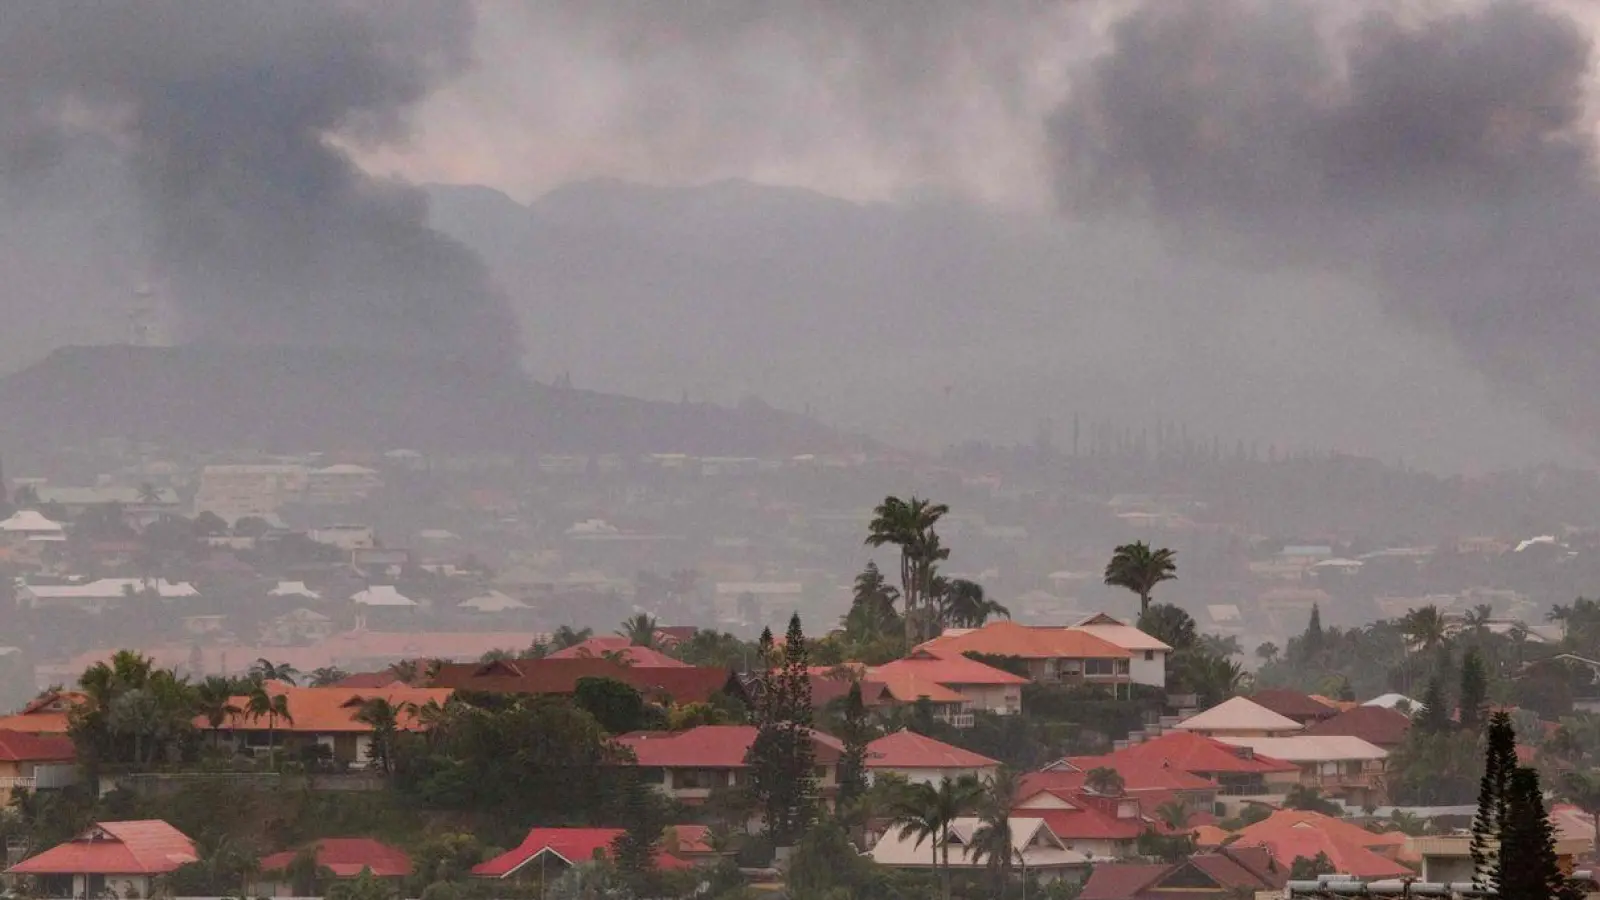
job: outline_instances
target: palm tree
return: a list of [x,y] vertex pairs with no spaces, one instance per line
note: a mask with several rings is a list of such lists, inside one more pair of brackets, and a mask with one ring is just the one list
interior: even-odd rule
[[245,711],[253,720],[268,719],[269,751],[269,767],[276,770],[276,753],[275,732],[277,721],[281,719],[292,724],[294,720],[290,711],[286,695],[281,693],[270,693],[264,680],[257,680],[248,696]]
[[323,666],[315,669],[310,673],[308,684],[313,687],[325,687],[334,685],[348,677],[349,673],[336,666]]
[[1184,831],[1187,827],[1191,817],[1191,811],[1187,803],[1179,798],[1160,804],[1155,811],[1156,816],[1170,832],[1176,833]]
[[1153,589],[1162,582],[1176,579],[1175,551],[1165,548],[1153,549],[1143,541],[1116,547],[1113,555],[1104,572],[1104,583],[1109,586],[1124,588],[1137,594],[1140,599],[1140,615],[1149,609]]
[[593,633],[590,628],[575,629],[567,625],[563,625],[556,629],[551,638],[551,645],[558,651],[578,645],[589,639]]
[[642,612],[634,615],[623,621],[620,627],[615,633],[619,636],[626,637],[632,646],[654,649],[657,642],[656,634],[658,629],[657,619]]
[[949,511],[948,506],[913,497],[908,501],[889,495],[875,510],[865,543],[871,547],[896,546],[900,551],[901,584],[907,644],[911,646],[917,643],[921,625],[916,620],[919,615],[938,562],[948,558],[949,550],[942,547],[933,526]]
[[1269,641],[1258,645],[1255,651],[1256,656],[1265,664],[1271,664],[1275,662],[1280,652],[1280,648],[1276,644]]
[[357,697],[358,708],[352,719],[370,726],[372,730],[368,751],[369,756],[383,774],[391,774],[394,745],[399,729],[399,716],[408,713],[415,714],[416,707],[409,703],[394,704],[382,696],[364,699]]
[[998,602],[987,598],[981,585],[965,579],[952,579],[946,586],[939,599],[942,608],[943,620],[951,626],[973,628],[982,627],[991,616],[1010,618],[1009,610]]
[[417,680],[419,673],[418,661],[411,659],[397,661],[390,666],[389,670],[396,680],[406,685],[411,685]]
[[1108,796],[1120,795],[1123,791],[1125,785],[1123,777],[1113,768],[1106,766],[1092,768],[1085,776],[1085,786],[1096,793]]
[[230,716],[238,715],[242,710],[232,703],[233,695],[233,685],[228,679],[218,676],[209,676],[196,687],[196,702],[198,714],[205,718],[213,736],[213,747],[219,746],[220,740],[220,728]]
[[250,673],[251,677],[257,680],[268,681],[277,681],[292,685],[296,685],[296,680],[300,673],[296,668],[286,663],[276,664],[265,658],[259,658],[251,668]]
[[1401,631],[1414,646],[1426,651],[1434,649],[1446,640],[1445,621],[1437,606],[1431,604],[1417,609],[1411,609],[1401,618],[1400,625]]
[[1296,783],[1290,787],[1285,796],[1282,807],[1289,809],[1318,812],[1333,816],[1340,816],[1344,812],[1340,806],[1322,795],[1320,789]]
[[1463,624],[1466,629],[1471,631],[1480,638],[1488,634],[1490,623],[1492,619],[1492,606],[1488,604],[1478,604],[1463,615]]
[[984,783],[984,791],[978,805],[980,821],[971,838],[970,855],[974,863],[985,863],[995,880],[994,897],[1004,897],[1015,852],[1014,837],[1010,823],[1011,812],[1016,804],[1019,782],[1014,770],[1004,767]]
[[938,787],[923,782],[907,786],[891,805],[889,827],[900,829],[902,836],[914,838],[914,849],[920,848],[924,841],[932,840],[932,857],[935,869],[941,872],[944,900],[950,900],[950,890],[948,850],[950,828],[953,822],[971,809],[982,795],[983,787],[974,775],[964,775],[957,779],[942,778]]
[[138,486],[137,493],[137,502],[144,504],[158,504],[161,500],[161,493],[149,482],[143,482]]

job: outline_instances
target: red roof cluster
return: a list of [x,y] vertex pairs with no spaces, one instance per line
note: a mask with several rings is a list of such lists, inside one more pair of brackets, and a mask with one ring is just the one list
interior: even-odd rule
[[[413,864],[408,855],[400,849],[370,838],[347,837],[322,839],[311,844],[318,866],[327,868],[338,878],[356,877],[366,870],[379,877],[403,877],[413,874]],[[270,855],[260,860],[260,871],[271,872],[286,869],[303,848]]]
[[[609,857],[614,843],[623,833],[623,829],[607,828],[533,828],[519,846],[472,868],[472,875],[485,878],[508,878],[542,855],[564,866],[576,865],[601,857]],[[656,858],[657,867],[666,870],[691,868],[693,864],[662,851]]]
[[485,692],[539,695],[568,695],[573,693],[580,679],[586,677],[610,678],[630,685],[650,699],[680,703],[705,702],[718,693],[726,691],[742,692],[743,688],[730,670],[716,667],[681,666],[673,667],[646,667],[625,665],[602,658],[502,660],[486,663],[449,663],[440,665],[431,681],[432,686]]

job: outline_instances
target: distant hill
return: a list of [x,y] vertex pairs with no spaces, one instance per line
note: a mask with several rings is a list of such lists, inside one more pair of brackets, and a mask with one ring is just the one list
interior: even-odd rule
[[708,404],[655,402],[543,384],[515,373],[485,372],[443,361],[298,348],[78,346],[58,349],[38,363],[0,379],[0,436],[6,447],[38,452],[111,436],[205,448],[250,447],[273,450],[417,448],[423,451],[473,453],[574,452],[761,454],[836,451],[853,443],[810,419],[750,401],[735,409]]

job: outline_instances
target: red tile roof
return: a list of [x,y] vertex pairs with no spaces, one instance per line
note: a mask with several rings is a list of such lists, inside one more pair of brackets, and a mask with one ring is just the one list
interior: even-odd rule
[[942,636],[922,645],[942,655],[958,655],[969,652],[1034,659],[1078,659],[1101,658],[1126,659],[1131,657],[1131,652],[1089,632],[1069,628],[1025,626],[1006,619],[964,633]]
[[8,873],[29,875],[82,874],[146,875],[168,873],[199,858],[192,840],[164,821],[158,820],[99,822],[77,837],[36,855],[9,869]]
[[[1280,889],[1287,883],[1287,870],[1279,869],[1269,855],[1259,848],[1229,848],[1210,853],[1195,854],[1185,861],[1172,864],[1135,864],[1113,863],[1096,866],[1080,895],[1080,900],[1153,900],[1167,897],[1222,896],[1241,890],[1253,893]],[[1168,887],[1167,882],[1186,868],[1195,870],[1217,886],[1214,890],[1196,886],[1192,877]]]
[[[472,868],[472,876],[488,878],[507,878],[545,853],[566,865],[577,865],[598,857],[609,857],[613,843],[623,833],[623,829],[605,828],[533,828],[519,846]],[[663,852],[658,854],[656,862],[659,869],[683,869],[693,866],[689,862]]]
[[432,682],[433,686],[494,693],[545,694],[569,695],[573,693],[579,680],[585,677],[606,677],[628,684],[652,700],[671,700],[678,703],[705,702],[718,693],[728,690],[742,695],[743,689],[731,670],[717,667],[642,667],[622,665],[602,658],[548,659],[508,660],[485,663],[442,664]]
[[870,679],[884,684],[896,700],[909,703],[924,697],[934,703],[960,703],[965,699],[957,690],[962,686],[1005,686],[1027,684],[1027,679],[964,656],[959,652],[947,652],[943,649],[923,647],[915,650],[905,658],[871,668],[867,674]]
[[1285,717],[1303,722],[1328,718],[1339,712],[1336,708],[1315,699],[1307,694],[1295,690],[1270,688],[1255,692],[1249,699],[1263,707]]
[[0,729],[0,761],[19,762],[62,762],[74,760],[76,756],[75,746],[70,739],[59,736],[47,736]]
[[869,743],[866,749],[866,768],[915,769],[972,769],[998,767],[997,761],[959,747],[942,742],[906,729],[902,729]]
[[545,659],[574,659],[603,657],[609,653],[625,659],[633,666],[647,668],[672,667],[686,667],[686,663],[668,656],[656,649],[632,645],[629,638],[621,636],[595,636],[570,647],[549,654]]
[[1168,864],[1104,863],[1094,867],[1078,896],[1078,900],[1129,900],[1139,895],[1145,888],[1170,871],[1174,867]]
[[0,716],[0,729],[39,735],[66,735],[69,727],[69,710],[86,699],[86,695],[78,692],[64,691],[53,691],[42,694],[24,706],[18,713],[8,716]]
[[[680,732],[636,732],[618,737],[617,742],[633,751],[639,766],[655,768],[744,768],[747,752],[757,736],[757,727],[740,725],[706,725]],[[831,765],[838,762],[844,746],[834,737],[812,730],[814,757],[817,765]]]
[[1180,731],[1174,731],[1100,757],[1076,757],[1068,759],[1071,764],[1085,771],[1104,765],[1123,771],[1123,767],[1172,768],[1193,774],[1208,775],[1212,773],[1239,774],[1298,772],[1299,767],[1291,763],[1254,753],[1246,748],[1233,746],[1206,736]]
[[1403,713],[1390,708],[1375,706],[1357,706],[1323,721],[1310,725],[1304,733],[1311,735],[1355,736],[1380,747],[1392,748],[1402,744],[1411,725],[1411,719]]
[[[1138,794],[1153,791],[1176,792],[1214,792],[1217,788],[1216,782],[1174,767],[1157,767],[1143,764],[1139,761],[1124,759],[1114,755],[1104,757],[1079,759],[1085,762],[1092,760],[1116,771],[1123,779],[1125,793]],[[1097,765],[1087,765],[1083,768],[1061,769],[1028,773],[1022,776],[1019,785],[1019,796],[1025,796],[1038,790],[1078,790],[1084,788],[1088,771]]]
[[1297,858],[1311,859],[1325,852],[1337,872],[1365,878],[1401,877],[1416,873],[1377,850],[1394,853],[1404,844],[1404,836],[1397,833],[1373,834],[1350,823],[1317,813],[1294,810],[1279,810],[1268,818],[1240,830],[1233,847],[1261,846],[1268,849],[1281,866],[1290,867]]
[[[358,837],[324,838],[311,844],[314,849],[317,864],[330,870],[338,878],[356,877],[366,870],[379,877],[395,877],[408,876],[413,873],[413,864],[408,855],[400,849],[370,838]],[[260,860],[260,870],[265,873],[287,868],[300,851],[290,850],[270,855]]]
[[[1023,799],[1024,805],[1013,809],[1013,816],[1043,819],[1057,836],[1065,841],[1080,840],[1133,840],[1148,828],[1157,827],[1137,799],[1130,797],[1103,797],[1082,792],[1049,792],[1056,800],[1063,801],[1071,807],[1035,805],[1043,798],[1038,794]],[[1131,804],[1132,816],[1118,816],[1119,810]]]

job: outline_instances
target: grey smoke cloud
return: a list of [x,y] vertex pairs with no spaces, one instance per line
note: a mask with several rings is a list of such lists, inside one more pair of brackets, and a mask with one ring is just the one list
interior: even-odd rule
[[1271,268],[1308,266],[1365,279],[1381,292],[1392,312],[1449,338],[1496,383],[1591,443],[1600,438],[1600,351],[1600,257],[1590,246],[1600,227],[1600,189],[1595,180],[1596,146],[1585,113],[1585,80],[1593,58],[1590,36],[1555,8],[1521,0],[1501,0],[1426,20],[1402,21],[1383,3],[1343,23],[1319,15],[1329,7],[1304,0],[1214,0],[1204,3],[1146,2],[1115,27],[1110,48],[1090,65],[1050,124],[1052,167],[1061,201],[1074,215],[1151,219],[1183,248]]
[[0,18],[0,148],[13,172],[46,165],[63,140],[86,129],[111,134],[130,162],[150,228],[150,250],[188,334],[201,339],[365,347],[451,354],[485,365],[514,365],[518,354],[513,319],[474,254],[428,228],[425,196],[411,185],[368,177],[337,143],[373,149],[405,138],[408,113],[428,92],[469,65],[474,10],[463,0],[213,2],[209,0],[56,0],[10,6]]

